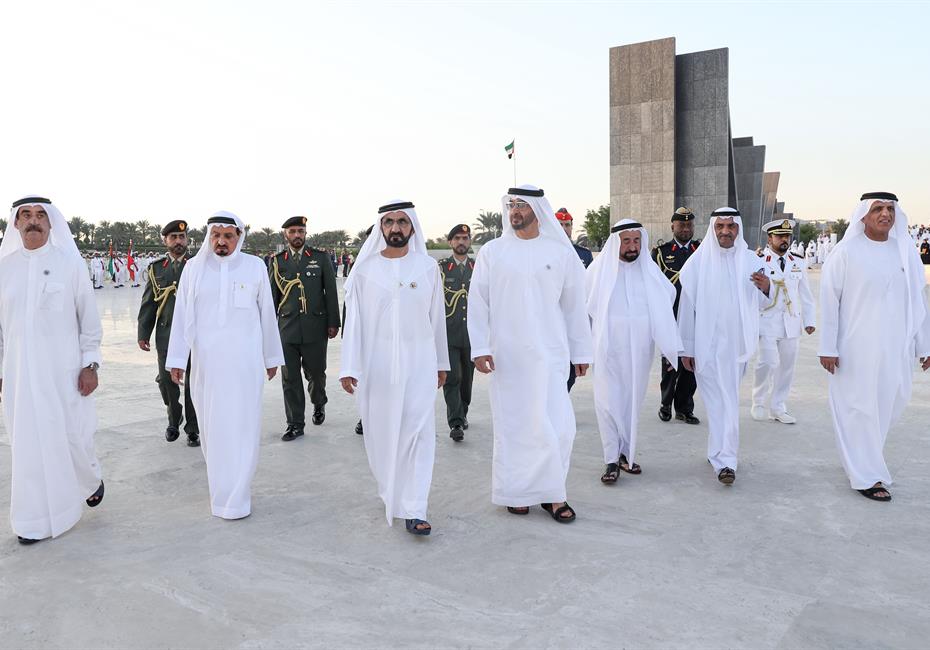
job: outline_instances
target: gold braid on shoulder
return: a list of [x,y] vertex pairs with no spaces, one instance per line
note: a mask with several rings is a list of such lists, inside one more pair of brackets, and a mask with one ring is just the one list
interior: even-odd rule
[[444,301],[447,308],[446,317],[447,319],[453,316],[456,310],[458,302],[464,297],[467,296],[467,290],[465,287],[455,290],[450,289],[445,286],[445,282],[446,276],[444,271],[440,267],[441,278],[444,290]]
[[299,275],[293,279],[287,280],[280,272],[277,256],[275,256],[272,261],[275,282],[279,291],[283,295],[277,307],[278,314],[287,301],[291,292],[295,286],[299,288],[300,297],[301,313],[307,314],[307,304],[303,284],[300,279]]
[[794,316],[792,304],[786,285],[785,280],[771,279],[771,283],[775,286],[775,292],[771,299],[771,304],[762,310],[764,312],[774,308],[778,302],[779,295],[784,291],[785,299],[785,306],[790,316]]
[[148,266],[148,277],[152,288],[154,301],[158,306],[156,313],[156,323],[160,318],[160,316],[170,296],[176,292],[177,288],[177,281],[168,286],[162,288],[157,282],[154,274],[153,265]]
[[[664,257],[660,249],[656,248],[656,259],[659,264],[661,270],[669,279],[674,284],[678,284],[681,271],[680,270],[676,272],[669,268],[665,262]],[[669,277],[669,273],[673,274]]]

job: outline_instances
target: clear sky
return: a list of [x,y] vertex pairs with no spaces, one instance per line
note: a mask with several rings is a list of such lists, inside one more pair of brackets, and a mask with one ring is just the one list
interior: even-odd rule
[[288,215],[307,214],[311,231],[344,228],[353,233],[372,224],[377,206],[397,197],[413,200],[429,237],[445,234],[455,222],[473,223],[479,210],[496,210],[514,175],[503,146],[516,139],[518,181],[544,186],[554,207],[566,207],[577,216],[609,201],[608,47],[675,35],[679,53],[722,47],[730,48],[730,106],[734,136],[752,136],[767,147],[765,168],[782,172],[778,197],[801,219],[846,217],[863,191],[896,191],[912,222],[930,222],[930,6],[926,3],[446,3],[442,2],[324,3],[267,1],[54,1],[4,2],[0,9],[0,78],[4,100],[0,123],[0,200],[9,201],[30,192],[49,194],[68,216],[162,222],[182,217],[199,226],[216,209],[232,210],[254,227],[278,227]]

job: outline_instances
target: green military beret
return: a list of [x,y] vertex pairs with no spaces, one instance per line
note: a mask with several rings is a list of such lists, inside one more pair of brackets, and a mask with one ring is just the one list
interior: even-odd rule
[[174,220],[164,226],[161,231],[161,235],[165,237],[172,233],[180,232],[181,233],[186,233],[188,226],[187,222],[183,220]]
[[282,224],[281,228],[286,229],[293,226],[306,226],[307,218],[302,216],[295,216],[288,219]]
[[455,236],[459,234],[463,234],[471,236],[471,230],[469,226],[465,224],[458,224],[452,228],[449,232],[447,237],[447,241],[451,241]]

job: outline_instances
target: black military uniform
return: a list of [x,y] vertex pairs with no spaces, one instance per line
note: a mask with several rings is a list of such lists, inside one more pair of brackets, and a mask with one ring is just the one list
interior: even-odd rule
[[[450,428],[450,437],[457,442],[464,438],[463,431],[468,428],[467,415],[471,399],[474,371],[474,364],[471,358],[471,350],[466,324],[467,296],[475,262],[470,256],[460,264],[453,255],[438,261],[443,282],[445,307],[447,339],[450,367],[443,389],[447,410],[447,421]],[[470,236],[470,226],[460,223],[449,232],[447,240],[451,241],[453,237],[459,234],[466,234]]]
[[[151,262],[146,273],[146,282],[137,319],[138,341],[149,341],[154,328],[158,365],[157,383],[168,412],[169,423],[166,432],[166,439],[170,442],[178,439],[182,416],[182,408],[180,402],[180,387],[172,381],[169,371],[165,368],[177,288],[188,257],[176,260],[169,254]],[[186,418],[184,429],[188,437],[188,445],[194,447],[199,446],[199,429],[196,415],[190,394],[190,382],[184,382],[184,407],[183,414]],[[161,231],[163,238],[175,232],[186,232],[188,225],[183,219],[169,222]],[[190,360],[188,360],[187,373],[190,374]]]
[[[694,394],[696,390],[696,379],[693,372],[689,371],[679,364],[679,368],[675,369],[668,361],[663,358],[661,380],[661,405],[658,413],[661,420],[666,421],[671,420],[671,409],[674,402],[676,418],[691,424],[698,424],[699,420],[693,415],[694,405]],[[681,289],[679,274],[686,261],[700,244],[700,240],[693,240],[683,246],[673,239],[653,249],[652,256],[663,272],[676,287],[676,298],[674,304],[674,312],[677,319]],[[679,208],[672,216],[672,221],[689,221],[694,219],[693,213],[686,208]]]
[[[292,440],[304,434],[305,416],[305,399],[301,375],[301,368],[306,379],[311,402],[314,406],[313,423],[318,426],[324,421],[327,398],[325,388],[327,351],[330,328],[339,328],[340,322],[336,282],[329,254],[322,250],[306,246],[295,253],[289,246],[272,258],[270,272],[273,301],[277,310],[280,335],[285,358],[282,379],[287,425],[283,440]],[[285,222],[281,228],[306,224],[306,217],[293,217]]]

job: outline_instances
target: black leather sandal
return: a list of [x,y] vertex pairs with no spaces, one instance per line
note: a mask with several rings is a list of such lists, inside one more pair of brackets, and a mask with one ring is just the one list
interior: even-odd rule
[[[565,524],[573,522],[576,518],[576,514],[566,501],[566,503],[554,511],[553,511],[551,503],[546,503],[540,504],[542,508],[548,512],[552,518],[561,523],[565,523]],[[567,512],[571,513],[569,517],[563,517],[562,514]]]

